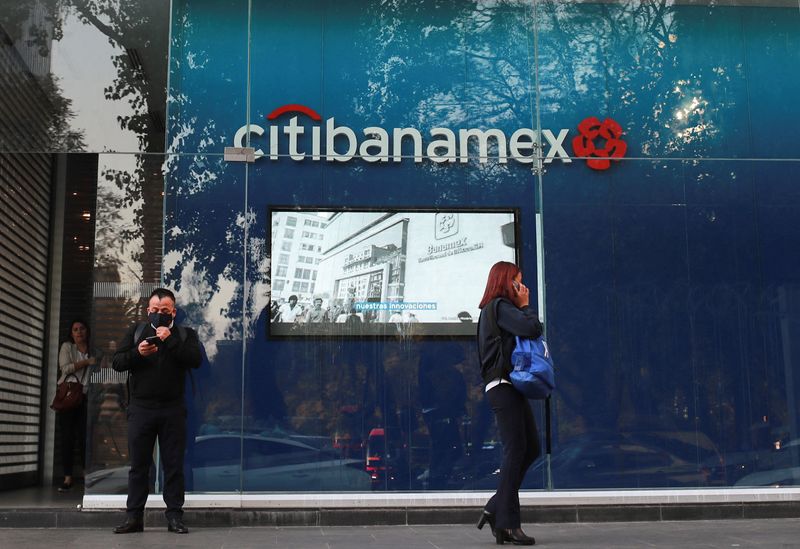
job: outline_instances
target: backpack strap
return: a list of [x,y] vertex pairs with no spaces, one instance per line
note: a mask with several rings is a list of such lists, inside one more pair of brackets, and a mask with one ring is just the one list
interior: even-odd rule
[[147,323],[139,323],[136,328],[133,340],[135,346],[137,343],[141,338],[146,327],[147,327]]
[[[187,331],[185,327],[179,325],[175,327],[181,344],[185,343],[187,337]],[[192,396],[194,397],[196,393],[196,385],[191,368],[187,370],[190,378],[192,390]]]

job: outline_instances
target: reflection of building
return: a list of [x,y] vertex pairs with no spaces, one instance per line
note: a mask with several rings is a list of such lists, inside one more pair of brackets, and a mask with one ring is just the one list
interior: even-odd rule
[[291,295],[297,295],[301,302],[310,300],[315,291],[318,267],[323,246],[323,234],[327,224],[326,219],[313,212],[293,212],[274,212],[272,216],[272,268],[271,275],[273,300],[287,299]]

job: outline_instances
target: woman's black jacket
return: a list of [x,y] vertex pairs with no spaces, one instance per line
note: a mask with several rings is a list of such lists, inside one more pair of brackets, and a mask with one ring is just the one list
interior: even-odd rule
[[[529,306],[518,308],[509,300],[505,298],[496,298],[485,305],[481,313],[478,324],[478,351],[481,364],[481,374],[485,384],[496,378],[503,378],[507,379],[513,368],[511,364],[511,357],[515,344],[515,336],[525,337],[534,339],[540,337],[543,332],[543,328],[534,309]],[[492,325],[492,317],[496,317],[496,322],[499,327],[499,337]]]

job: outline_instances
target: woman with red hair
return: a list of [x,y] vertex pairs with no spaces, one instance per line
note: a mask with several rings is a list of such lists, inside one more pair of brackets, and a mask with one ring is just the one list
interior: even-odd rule
[[512,371],[511,358],[516,336],[534,338],[542,336],[542,327],[535,310],[529,306],[529,290],[522,282],[522,273],[515,264],[507,262],[497,262],[490,270],[484,295],[480,303],[481,313],[478,325],[478,349],[486,396],[494,412],[503,449],[503,458],[496,492],[485,505],[478,526],[480,530],[488,521],[497,544],[534,545],[535,539],[522,532],[518,492],[527,470],[540,453],[537,428],[527,399],[511,385],[508,374]]

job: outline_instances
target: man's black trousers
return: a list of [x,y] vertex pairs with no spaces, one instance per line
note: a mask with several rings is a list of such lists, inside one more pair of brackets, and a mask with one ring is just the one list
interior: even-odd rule
[[540,449],[537,428],[527,399],[511,385],[503,383],[491,389],[486,394],[494,412],[503,449],[503,460],[500,470],[497,490],[485,507],[486,511],[495,514],[496,528],[517,528],[521,526],[520,506],[518,492],[527,470],[539,455]]
[[183,462],[185,448],[186,426],[186,409],[184,405],[175,405],[165,408],[147,408],[132,403],[128,410],[128,445],[131,464],[128,483],[127,514],[135,520],[142,520],[150,485],[149,476],[152,465],[154,445],[157,438],[159,444],[161,460],[164,472],[163,498],[166,505],[166,517],[182,518],[184,499],[184,485]]

